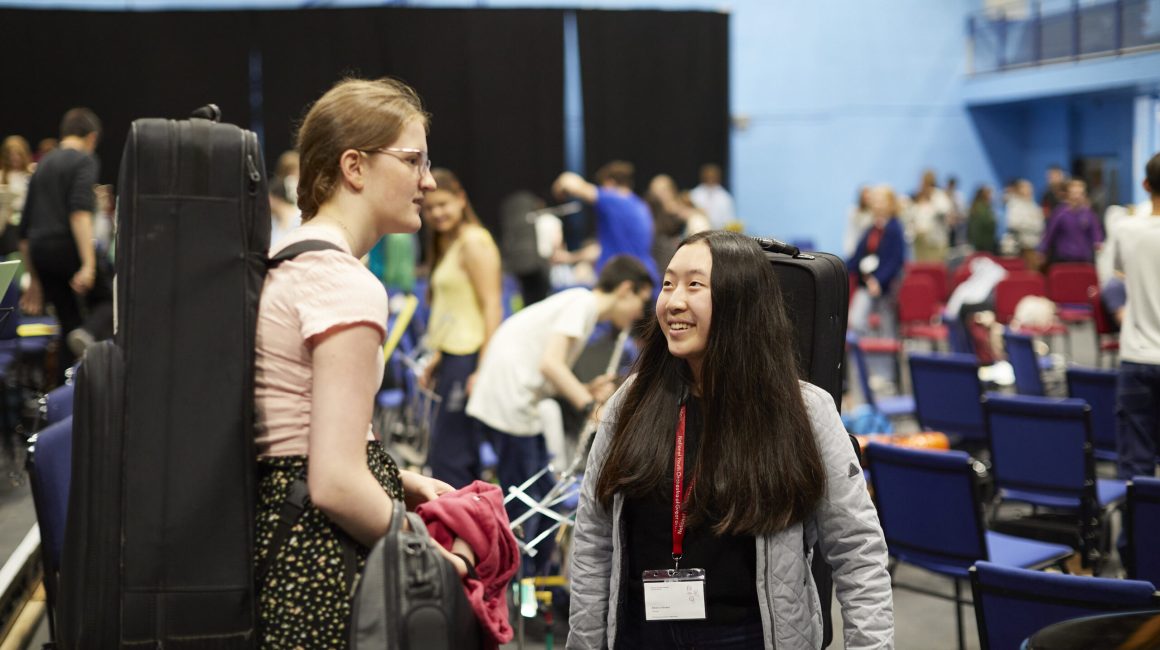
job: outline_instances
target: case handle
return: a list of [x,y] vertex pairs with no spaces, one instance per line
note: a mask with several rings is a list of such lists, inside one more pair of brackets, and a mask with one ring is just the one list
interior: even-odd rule
[[776,239],[765,237],[753,237],[754,240],[761,246],[763,250],[771,252],[785,254],[794,257],[798,257],[801,253],[799,248]]
[[209,120],[216,123],[221,121],[222,113],[220,108],[215,104],[211,103],[196,109],[191,113],[191,117]]

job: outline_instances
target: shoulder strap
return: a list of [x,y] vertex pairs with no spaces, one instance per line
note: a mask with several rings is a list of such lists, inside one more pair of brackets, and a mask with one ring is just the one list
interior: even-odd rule
[[278,254],[268,259],[268,266],[272,268],[276,267],[283,262],[293,259],[302,253],[315,251],[332,250],[344,252],[342,248],[328,241],[315,239],[301,241],[290,245],[283,249]]
[[[274,560],[308,506],[309,490],[305,480],[299,477],[293,481],[279,511],[279,518],[267,547],[266,556],[257,564],[255,573],[259,587],[264,582]],[[353,594],[357,581],[359,566],[355,540],[337,526],[335,531],[342,555],[343,563],[343,578],[349,594]],[[396,502],[396,506],[402,506],[402,501]]]

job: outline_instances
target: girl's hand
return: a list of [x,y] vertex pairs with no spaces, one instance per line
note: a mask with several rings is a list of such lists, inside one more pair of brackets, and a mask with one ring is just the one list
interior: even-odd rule
[[467,565],[463,558],[459,557],[443,547],[432,539],[430,539],[431,545],[438,550],[445,559],[453,565],[458,575],[461,579],[468,576]]
[[435,499],[442,495],[456,490],[452,486],[442,481],[414,472],[406,470],[400,470],[400,478],[403,485],[406,505],[409,511],[421,504]]

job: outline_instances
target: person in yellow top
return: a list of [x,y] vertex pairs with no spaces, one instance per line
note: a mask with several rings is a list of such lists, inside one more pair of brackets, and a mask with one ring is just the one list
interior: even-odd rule
[[431,310],[428,324],[429,344],[436,354],[422,376],[422,384],[432,388],[441,399],[431,431],[428,461],[433,476],[458,488],[467,485],[480,475],[479,446],[481,441],[478,424],[465,413],[467,397],[471,392],[477,368],[486,352],[488,342],[502,320],[501,291],[501,263],[498,249],[491,235],[480,223],[458,178],[449,170],[438,168],[432,171],[438,188],[425,196],[422,213],[428,227],[427,254],[431,270],[429,287]]

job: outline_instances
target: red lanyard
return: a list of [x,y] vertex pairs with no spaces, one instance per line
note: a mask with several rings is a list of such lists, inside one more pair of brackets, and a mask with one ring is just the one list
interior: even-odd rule
[[685,534],[686,514],[682,505],[687,502],[692,490],[693,485],[691,481],[687,490],[682,490],[683,485],[686,417],[686,408],[683,403],[680,408],[678,423],[675,436],[673,487],[672,546],[672,555],[674,562],[678,563],[683,555],[683,542]]

